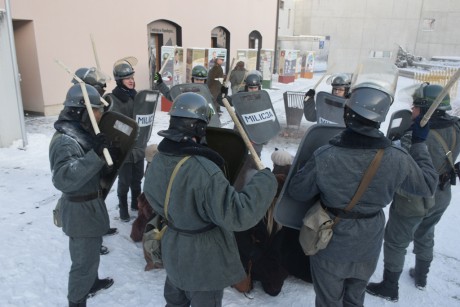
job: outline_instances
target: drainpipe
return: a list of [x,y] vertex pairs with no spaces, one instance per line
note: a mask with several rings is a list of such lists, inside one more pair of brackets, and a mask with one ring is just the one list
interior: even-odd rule
[[277,52],[278,38],[279,17],[279,10],[280,0],[277,0],[276,3],[277,7],[276,8],[276,22],[275,37],[274,54],[274,58],[272,72],[273,74],[276,73],[276,70],[278,62]]
[[18,113],[21,127],[21,132],[23,144],[23,149],[28,145],[27,138],[24,120],[24,112],[22,103],[22,99],[20,87],[20,83],[19,76],[15,46],[12,19],[10,8],[10,0],[5,0],[5,5],[7,22],[7,26],[9,35],[10,47],[10,51],[12,60],[12,64],[15,81],[15,88],[17,100]]

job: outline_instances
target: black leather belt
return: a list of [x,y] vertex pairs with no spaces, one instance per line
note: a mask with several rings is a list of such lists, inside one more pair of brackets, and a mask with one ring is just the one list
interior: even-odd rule
[[83,202],[93,200],[98,198],[102,198],[103,196],[102,190],[99,190],[96,192],[85,195],[64,195],[65,199],[66,199],[72,202]]
[[198,234],[206,232],[216,227],[216,225],[214,224],[210,224],[202,228],[194,230],[190,230],[182,229],[176,227],[171,223],[167,221],[165,221],[169,228],[176,231],[180,233],[189,234],[193,235],[194,234]]
[[327,211],[338,217],[342,219],[365,219],[374,217],[380,212],[378,211],[375,213],[369,214],[365,214],[357,212],[348,212],[342,209],[328,207],[322,204],[323,208]]

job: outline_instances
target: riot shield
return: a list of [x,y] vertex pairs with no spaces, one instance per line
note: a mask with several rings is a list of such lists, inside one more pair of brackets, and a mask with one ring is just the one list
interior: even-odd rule
[[345,126],[343,117],[344,113],[344,107],[346,99],[342,97],[336,96],[326,92],[319,92],[316,97],[316,101],[317,121],[318,124],[329,124],[336,125]]
[[[206,84],[192,83],[188,83],[186,84],[180,84],[173,86],[170,90],[170,95],[173,100],[179,95],[186,92],[193,92],[199,94],[205,98],[208,103],[212,108],[213,104],[213,98],[211,94],[207,85]],[[214,112],[208,125],[208,126],[213,127],[221,127],[221,123],[217,112]]]
[[101,178],[100,183],[103,194],[103,198],[105,199],[109,192],[117,176],[120,167],[134,146],[138,134],[139,128],[136,122],[132,119],[120,113],[107,111],[103,114],[99,123],[100,132],[106,135],[112,145],[117,148],[118,153],[116,157],[112,157],[114,164]]
[[207,126],[206,139],[209,147],[221,155],[225,161],[225,171],[226,177],[232,185],[234,183],[247,156],[248,151],[244,142],[240,135],[236,132],[234,130]]
[[134,107],[133,112],[137,123],[139,127],[139,135],[137,139],[136,144],[140,147],[144,147],[148,142],[150,138],[153,126],[154,119],[158,100],[159,96],[159,91],[153,90],[142,90],[137,93],[134,100]]
[[271,102],[270,97],[266,91],[262,90],[261,91],[251,92],[240,92],[231,96],[233,106],[238,117],[246,133],[251,141],[257,144],[263,144],[265,143],[280,133],[281,128]]
[[289,196],[287,191],[291,178],[296,174],[298,170],[302,168],[312,155],[315,150],[324,145],[327,144],[330,139],[345,129],[346,128],[336,125],[327,125],[315,124],[308,129],[303,138],[300,144],[289,173],[276,204],[275,207],[275,220],[279,223],[285,226],[296,229],[300,229],[302,225],[302,220],[308,210],[315,202],[318,198],[314,198],[306,202],[300,202],[295,200]]
[[391,117],[386,136],[392,141],[400,139],[404,134],[410,127],[412,123],[412,112],[406,109],[402,109],[395,112],[391,115]]

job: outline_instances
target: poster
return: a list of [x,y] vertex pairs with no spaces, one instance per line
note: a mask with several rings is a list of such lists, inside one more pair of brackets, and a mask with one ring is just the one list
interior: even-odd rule
[[263,81],[264,80],[271,80],[271,75],[273,63],[273,53],[274,53],[272,49],[261,49],[260,52],[260,59],[259,66],[258,70],[262,72]]
[[289,76],[295,76],[295,72],[296,68],[298,50],[285,49],[280,51],[279,63],[278,72],[280,75]]
[[237,55],[236,62],[241,61],[245,62],[245,69],[249,71],[256,70],[257,70],[257,49],[238,49],[237,51]]
[[166,60],[167,61],[162,72],[163,81],[166,85],[171,86],[182,83],[184,83],[184,74],[183,70],[184,66],[183,49],[182,47],[166,46],[161,46],[161,68],[164,64]]
[[204,48],[187,48],[186,57],[186,79],[185,83],[191,83],[191,74],[193,67],[198,66],[196,65],[201,65],[205,67],[207,66],[207,50]]

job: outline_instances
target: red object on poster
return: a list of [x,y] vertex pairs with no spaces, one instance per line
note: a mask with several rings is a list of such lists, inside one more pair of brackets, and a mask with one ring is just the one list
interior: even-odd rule
[[292,75],[279,75],[278,82],[281,83],[285,83],[285,84],[294,82],[295,81],[295,77],[294,75],[290,76]]
[[170,111],[172,104],[172,102],[167,99],[162,95],[161,98],[161,111],[168,112]]

